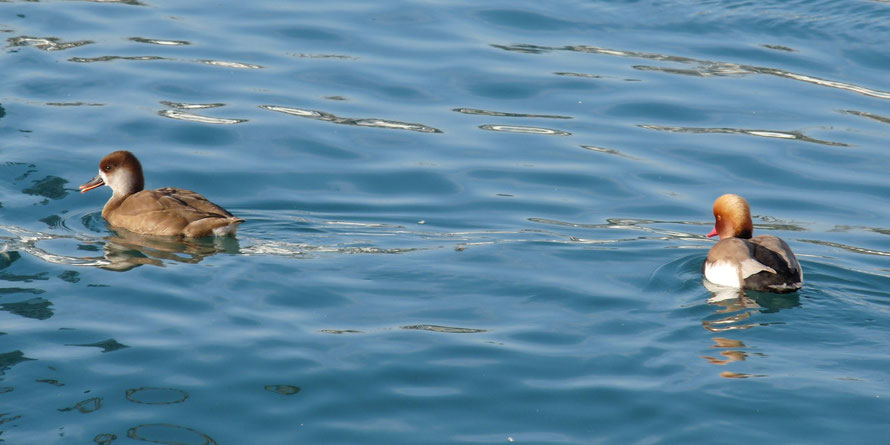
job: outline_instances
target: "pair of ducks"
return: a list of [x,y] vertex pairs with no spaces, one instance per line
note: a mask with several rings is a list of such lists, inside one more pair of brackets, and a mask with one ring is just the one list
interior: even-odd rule
[[[144,179],[141,164],[130,151],[116,151],[101,159],[98,176],[79,187],[82,193],[107,184],[114,193],[103,208],[102,215],[110,224],[140,234],[197,238],[209,236],[234,236],[239,225],[244,221],[195,192],[174,188],[162,188],[154,190],[144,190]],[[704,278],[715,284],[742,289],[770,292],[794,292],[802,287],[802,274],[800,265],[789,247],[783,240],[771,235],[752,236],[753,227],[748,203],[738,195],[728,194],[720,197],[714,203],[715,228],[707,237],[719,236],[720,241],[711,248],[703,267]]]

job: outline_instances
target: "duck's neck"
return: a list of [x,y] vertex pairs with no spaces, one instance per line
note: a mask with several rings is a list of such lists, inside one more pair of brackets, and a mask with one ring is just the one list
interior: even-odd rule
[[144,179],[141,171],[135,171],[128,175],[113,175],[110,178],[103,175],[103,179],[108,186],[112,189],[113,193],[111,197],[104,207],[102,214],[106,218],[108,213],[117,208],[130,196],[143,190],[144,188]]

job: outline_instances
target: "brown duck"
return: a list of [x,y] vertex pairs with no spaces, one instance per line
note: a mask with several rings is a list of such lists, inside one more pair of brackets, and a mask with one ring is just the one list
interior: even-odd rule
[[770,235],[760,235],[752,238],[753,227],[749,206],[744,198],[733,194],[727,194],[718,198],[714,204],[715,227],[707,237],[719,236],[720,241],[711,248],[703,265],[704,276],[710,282],[719,285],[756,291],[782,293],[798,291],[802,286],[802,271],[798,261],[788,245],[780,238]]
[[109,186],[114,193],[103,208],[102,215],[112,226],[123,228],[136,233],[149,235],[180,236],[195,238],[211,236],[234,236],[238,227],[244,220],[236,217],[221,207],[211,202],[199,194],[188,190],[167,187],[154,190],[144,190],[144,178],[141,164],[131,152],[122,150],[108,154],[101,160],[97,176],[79,187],[82,193],[104,185]]

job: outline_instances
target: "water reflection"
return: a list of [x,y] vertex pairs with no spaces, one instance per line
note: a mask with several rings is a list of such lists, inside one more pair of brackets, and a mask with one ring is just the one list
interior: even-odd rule
[[79,0],[84,1],[98,3],[116,3],[134,6],[146,6],[146,4],[137,0]]
[[216,118],[189,113],[176,110],[162,110],[157,113],[163,117],[185,121],[209,124],[235,124],[247,122],[247,119]]
[[228,68],[247,69],[261,69],[265,67],[258,65],[239,62],[225,61],[216,60],[208,59],[200,59],[196,61],[200,63],[216,66],[219,66]]
[[70,106],[103,106],[106,104],[98,103],[74,102],[48,102],[44,105],[51,106],[57,106],[61,107]]
[[647,71],[658,71],[671,74],[677,74],[701,77],[720,76],[739,76],[760,74],[781,77],[811,84],[843,90],[881,99],[890,99],[890,92],[877,90],[849,83],[829,80],[816,77],[773,68],[731,63],[710,61],[686,57],[631,51],[618,50],[586,45],[548,46],[541,46],[529,44],[503,45],[492,44],[492,47],[508,51],[535,54],[540,54],[553,51],[567,51],[652,60],[663,62],[668,62],[691,65],[689,68],[682,68],[636,65],[635,69]]
[[93,343],[83,344],[66,344],[66,346],[96,347],[101,348],[103,353],[111,352],[130,347],[128,346],[117,342],[114,338],[110,339]]
[[830,146],[849,147],[849,144],[837,142],[821,140],[810,137],[799,131],[783,131],[752,129],[730,128],[687,127],[678,127],[654,125],[638,125],[639,127],[649,129],[660,131],[683,133],[704,134],[741,134],[762,137],[782,139],[790,139]]
[[[118,60],[137,61],[190,61],[159,56],[126,56],[106,55],[108,56],[90,57],[73,57],[68,59],[68,61],[80,63],[109,62]],[[190,60],[191,62],[228,68],[245,69],[260,69],[264,68],[263,66],[239,62],[225,61],[206,59]]]
[[107,62],[117,60],[147,61],[156,60],[173,60],[164,57],[156,56],[101,56],[99,57],[86,58],[82,57],[74,57],[67,60],[73,62],[82,63],[103,62]]
[[890,256],[890,252],[867,248],[847,245],[843,244],[820,240],[800,239],[799,241],[819,245],[841,249],[856,253],[881,256]]
[[546,128],[523,126],[497,125],[483,125],[478,127],[483,130],[514,133],[534,134],[543,135],[570,136],[571,133],[559,130]]
[[[39,180],[32,180],[33,185],[22,190],[23,193],[35,196],[40,196],[54,200],[58,200],[67,196],[68,192],[65,186],[68,182],[67,180],[53,175],[49,175]],[[44,200],[44,204],[48,203],[48,200]]]
[[0,375],[4,375],[6,371],[17,364],[27,361],[36,360],[25,356],[21,350],[14,350],[9,352],[4,353],[0,353]]
[[329,59],[352,60],[358,60],[358,57],[351,56],[347,55],[333,54],[318,54],[296,53],[288,53],[289,56],[312,59]]
[[614,155],[628,159],[635,160],[640,160],[642,159],[629,155],[625,154],[617,150],[589,145],[578,145],[584,149],[601,153],[609,154]]
[[605,223],[594,224],[588,223],[578,223],[532,217],[529,221],[541,224],[590,229],[621,229],[651,233],[658,236],[642,236],[627,238],[613,238],[601,240],[581,238],[574,236],[565,235],[573,242],[590,243],[613,243],[648,239],[663,240],[684,240],[707,241],[707,237],[697,228],[693,233],[683,232],[655,227],[649,225],[660,224],[693,225],[698,227],[712,224],[693,221],[666,221],[630,218],[607,218]]
[[44,320],[53,316],[52,306],[52,302],[43,298],[38,297],[23,301],[17,302],[4,303],[0,304],[0,311],[8,312],[22,317],[39,320]]
[[143,424],[130,428],[127,432],[127,437],[136,440],[162,444],[175,445],[215,445],[218,443],[209,436],[194,429],[182,426],[171,424],[158,423],[156,424]]
[[574,119],[569,116],[537,114],[530,114],[518,113],[502,112],[468,108],[456,108],[452,110],[464,114],[503,117],[534,118],[561,119]]
[[107,433],[102,433],[104,434],[99,434],[94,437],[93,441],[99,445],[110,445],[113,441],[117,439],[117,437],[115,434]]
[[721,337],[714,337],[712,340],[716,343],[711,347],[723,349],[718,354],[722,357],[702,356],[702,357],[712,364],[723,366],[734,362],[747,360],[748,354],[745,350],[746,346],[742,341],[729,339]]
[[161,101],[160,104],[173,108],[157,112],[160,116],[180,120],[200,123],[215,124],[235,124],[247,122],[247,119],[218,118],[200,115],[183,111],[183,110],[209,109],[214,108],[225,107],[224,103],[193,104],[189,103],[181,103],[166,101]]
[[173,388],[139,387],[141,388],[128,389],[125,395],[128,400],[134,403],[153,405],[165,405],[181,403],[189,398],[189,394],[185,391]]
[[95,412],[101,408],[102,399],[97,397],[84,400],[71,407],[63,408],[57,410],[61,412],[74,411],[75,410],[85,414]]
[[279,394],[288,396],[296,394],[301,391],[301,388],[296,386],[290,385],[279,384],[277,385],[267,385],[263,388],[267,391],[274,392]]
[[329,122],[337,124],[367,127],[371,127],[415,131],[425,133],[443,133],[441,130],[418,123],[409,123],[397,121],[373,118],[354,118],[340,117],[326,112],[314,110],[280,106],[274,105],[260,105],[259,108],[278,112],[294,116]]
[[[708,331],[725,335],[734,331],[745,330],[779,323],[775,322],[762,322],[754,320],[764,315],[777,312],[783,309],[790,309],[800,306],[799,294],[775,294],[745,291],[717,286],[704,281],[705,286],[712,293],[708,303],[718,309],[701,321],[702,327]],[[708,363],[720,366],[725,366],[737,362],[745,361],[751,355],[745,350],[749,348],[742,340],[720,337],[713,337],[715,344],[711,347],[722,349],[718,357],[707,355],[702,356]],[[756,377],[765,377],[765,375],[740,373],[728,371],[721,371],[721,377],[734,379]]]
[[888,117],[871,113],[853,110],[840,110],[841,112],[858,116],[870,119],[881,123],[890,124],[890,117]]
[[132,37],[128,40],[140,43],[152,44],[166,46],[175,46],[190,45],[191,43],[187,41],[177,40],[168,40],[154,39],[138,37]]
[[642,79],[628,78],[619,78],[608,76],[597,75],[584,73],[568,72],[553,72],[554,75],[569,77],[576,77],[594,79],[618,79],[627,82],[638,82]]
[[96,42],[88,40],[65,42],[56,37],[39,37],[19,36],[6,39],[10,46],[15,47],[21,47],[28,46],[47,51],[57,51],[69,49],[91,44]]
[[[0,236],[0,242],[6,243],[4,249],[0,254],[0,269],[6,267],[20,257],[20,251],[50,263],[78,266],[93,266],[112,270],[123,271],[146,264],[161,266],[167,261],[187,263],[197,263],[209,256],[219,253],[237,253],[241,250],[237,239],[233,237],[197,239],[185,239],[137,234],[123,229],[114,229],[111,235],[101,238],[88,237],[81,234],[63,235],[32,231],[13,226],[0,226],[0,230],[7,232],[11,236]],[[58,254],[44,248],[42,244],[57,240],[73,240],[80,243],[76,249],[88,252],[102,252],[102,256],[77,257]],[[0,293],[27,293],[40,294],[43,290],[22,288],[7,288],[5,292],[0,288]],[[60,278],[73,282],[79,280],[77,272],[67,271],[61,274]],[[11,277],[20,281],[44,278],[39,274],[34,276]]]
[[473,333],[483,333],[488,331],[484,329],[480,329],[456,327],[433,325],[412,325],[410,326],[402,326],[401,329],[410,330],[419,330],[444,333],[456,333],[460,334]]
[[105,263],[99,266],[108,270],[125,271],[143,265],[163,266],[164,261],[172,261],[182,263],[198,263],[207,257],[220,253],[238,253],[240,249],[238,241],[235,237],[191,239],[181,239],[177,237],[168,237],[138,234],[124,229],[115,228],[112,235],[103,238],[104,243],[103,248]]

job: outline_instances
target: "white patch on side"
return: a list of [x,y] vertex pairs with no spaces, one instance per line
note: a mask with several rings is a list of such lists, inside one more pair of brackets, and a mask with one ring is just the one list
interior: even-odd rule
[[240,223],[241,222],[230,224],[226,226],[214,228],[211,232],[216,236],[234,236]]
[[706,279],[710,282],[718,285],[736,288],[740,288],[741,284],[739,280],[738,266],[728,261],[718,261],[711,263],[706,263],[704,273]]

